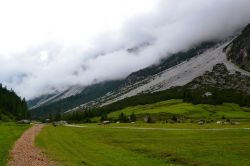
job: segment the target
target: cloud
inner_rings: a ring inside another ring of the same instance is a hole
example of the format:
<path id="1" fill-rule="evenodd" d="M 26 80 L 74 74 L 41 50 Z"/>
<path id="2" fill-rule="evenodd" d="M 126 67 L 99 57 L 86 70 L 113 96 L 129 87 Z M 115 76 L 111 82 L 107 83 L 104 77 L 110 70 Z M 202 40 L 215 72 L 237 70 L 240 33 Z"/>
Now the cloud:
<path id="1" fill-rule="evenodd" d="M 74 41 L 73 44 L 66 44 L 56 40 L 39 42 L 34 45 L 16 53 L 12 53 L 8 56 L 0 53 L 0 60 L 2 64 L 0 67 L 0 81 L 15 90 L 21 95 L 30 99 L 37 96 L 55 91 L 61 91 L 73 85 L 79 85 L 86 86 L 95 82 L 99 82 L 107 80 L 121 79 L 133 72 L 158 62 L 161 58 L 166 57 L 173 53 L 186 50 L 204 41 L 219 40 L 223 39 L 233 34 L 238 31 L 250 22 L 250 11 L 248 8 L 250 5 L 250 0 L 202 0 L 204 1 L 196 0 L 159 0 L 153 9 L 147 9 L 147 12 L 132 13 L 134 15 L 128 15 L 123 23 L 117 28 L 107 30 L 104 25 L 103 31 L 98 31 L 97 35 L 92 36 L 87 42 L 80 42 L 77 40 L 65 38 L 66 41 Z M 132 52 L 127 50 L 137 46 L 142 47 L 138 51 Z M 138 6 L 143 5 L 144 1 L 137 1 Z M 98 21 L 98 17 L 93 17 L 94 21 Z M 25 35 L 21 38 L 25 41 Z M 82 29 L 83 34 L 87 32 Z M 77 33 L 82 33 L 80 32 L 78 28 Z M 117 9 L 113 12 L 119 12 Z M 75 29 L 71 27 L 73 32 Z"/>

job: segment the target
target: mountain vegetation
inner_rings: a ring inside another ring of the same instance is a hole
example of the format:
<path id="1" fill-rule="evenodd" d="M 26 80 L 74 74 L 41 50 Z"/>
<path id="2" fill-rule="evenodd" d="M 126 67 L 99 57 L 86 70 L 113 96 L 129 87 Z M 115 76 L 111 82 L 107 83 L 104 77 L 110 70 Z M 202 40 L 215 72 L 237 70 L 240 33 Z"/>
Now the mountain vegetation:
<path id="1" fill-rule="evenodd" d="M 20 98 L 13 90 L 9 90 L 5 87 L 2 86 L 2 84 L 0 84 L 0 121 L 21 120 L 20 119 L 28 118 L 30 116 L 25 99 Z"/>

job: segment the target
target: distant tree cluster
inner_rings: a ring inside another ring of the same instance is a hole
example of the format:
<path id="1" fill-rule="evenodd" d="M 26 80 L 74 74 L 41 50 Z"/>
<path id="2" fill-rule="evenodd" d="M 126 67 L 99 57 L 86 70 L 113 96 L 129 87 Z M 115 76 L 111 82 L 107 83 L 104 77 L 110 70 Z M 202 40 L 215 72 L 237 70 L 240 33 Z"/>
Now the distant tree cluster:
<path id="1" fill-rule="evenodd" d="M 18 120 L 23 119 L 31 117 L 30 116 L 25 99 L 23 97 L 23 99 L 18 96 L 17 95 L 13 90 L 9 90 L 5 87 L 2 86 L 2 84 L 0 84 L 0 120 L 3 120 L 3 117 L 7 117 L 11 119 Z"/>
<path id="2" fill-rule="evenodd" d="M 89 123 L 91 122 L 91 118 L 95 117 L 95 112 L 91 110 L 87 110 L 83 111 L 78 111 L 70 113 L 64 114 L 61 116 L 61 119 L 71 122 L 78 123 Z M 103 117 L 101 117 L 105 119 L 107 118 Z"/>
<path id="3" fill-rule="evenodd" d="M 49 119 L 51 120 L 49 121 L 54 121 L 65 120 L 69 122 L 76 123 L 87 123 L 98 122 L 96 121 L 91 121 L 91 119 L 95 117 L 100 116 L 100 122 L 106 121 L 117 122 L 123 123 L 136 122 L 136 116 L 133 112 L 132 114 L 128 116 L 122 112 L 119 116 L 118 118 L 112 118 L 108 117 L 108 115 L 104 113 L 99 115 L 99 109 L 93 109 L 91 110 L 79 111 L 70 113 L 62 114 L 58 113 L 54 115 L 50 114 L 50 115 L 43 119 L 41 120 L 44 121 L 45 121 L 46 118 Z"/>

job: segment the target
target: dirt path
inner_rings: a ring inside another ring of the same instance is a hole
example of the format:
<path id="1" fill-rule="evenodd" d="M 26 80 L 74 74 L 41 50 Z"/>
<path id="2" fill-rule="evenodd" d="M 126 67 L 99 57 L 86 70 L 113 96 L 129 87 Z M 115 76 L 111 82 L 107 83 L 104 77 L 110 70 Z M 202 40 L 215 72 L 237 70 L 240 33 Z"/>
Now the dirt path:
<path id="1" fill-rule="evenodd" d="M 233 130 L 250 130 L 250 128 L 232 128 L 234 127 L 230 128 L 195 128 L 191 129 L 187 128 L 160 128 L 154 127 L 156 128 L 144 127 L 118 127 L 112 126 L 109 128 L 124 129 L 141 130 L 154 130 L 171 131 L 180 131 L 178 130 L 183 131 L 216 131 Z M 73 125 L 64 125 L 68 127 L 85 128 L 97 128 L 97 126 L 89 126 Z"/>
<path id="2" fill-rule="evenodd" d="M 44 126 L 44 125 L 40 124 L 42 125 L 35 125 L 30 128 L 24 132 L 22 136 L 17 140 L 11 152 L 11 159 L 8 164 L 8 166 L 54 166 L 55 164 L 51 162 L 43 156 L 40 150 L 34 146 L 35 137 L 36 137 Z"/>

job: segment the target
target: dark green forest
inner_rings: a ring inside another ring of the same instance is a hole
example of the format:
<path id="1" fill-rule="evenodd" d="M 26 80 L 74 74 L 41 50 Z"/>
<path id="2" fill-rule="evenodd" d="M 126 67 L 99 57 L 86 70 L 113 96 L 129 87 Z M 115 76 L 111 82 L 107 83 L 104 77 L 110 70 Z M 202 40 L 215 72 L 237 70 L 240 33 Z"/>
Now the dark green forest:
<path id="1" fill-rule="evenodd" d="M 13 90 L 9 90 L 5 87 L 2 86 L 2 84 L 0 84 L 0 121 L 6 121 L 19 120 L 27 118 L 29 118 L 30 114 L 29 113 L 25 99 L 18 96 Z"/>

